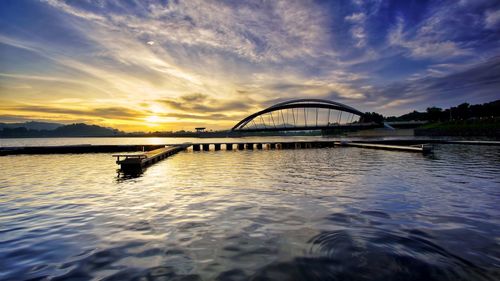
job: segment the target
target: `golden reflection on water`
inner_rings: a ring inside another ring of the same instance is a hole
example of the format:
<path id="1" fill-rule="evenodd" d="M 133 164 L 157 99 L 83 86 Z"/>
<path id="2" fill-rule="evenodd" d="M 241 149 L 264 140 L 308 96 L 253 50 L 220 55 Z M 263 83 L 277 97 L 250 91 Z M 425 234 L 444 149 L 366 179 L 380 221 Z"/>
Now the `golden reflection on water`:
<path id="1" fill-rule="evenodd" d="M 117 166 L 110 154 L 43 155 L 0 157 L 0 237 L 0 258 L 11 265 L 7 276 L 41 277 L 44 272 L 59 277 L 62 267 L 83 270 L 93 278 L 103 278 L 122 272 L 124 268 L 147 272 L 168 266 L 174 268 L 177 274 L 198 274 L 208 280 L 216 278 L 225 271 L 239 269 L 246 274 L 254 274 L 277 262 L 287 262 L 306 257 L 312 258 L 331 254 L 351 256 L 337 262 L 341 268 L 351 261 L 361 262 L 355 257 L 364 256 L 380 246 L 372 241 L 388 234 L 402 238 L 384 241 L 388 246 L 381 252 L 373 252 L 374 257 L 388 255 L 387 249 L 405 249 L 406 253 L 415 253 L 415 262 L 426 262 L 417 249 L 399 244 L 409 230 L 430 231 L 424 238 L 444 249 L 453 249 L 453 255 L 438 256 L 452 266 L 457 262 L 449 258 L 455 255 L 468 261 L 480 256 L 482 265 L 492 263 L 492 255 L 480 249 L 490 249 L 496 234 L 492 232 L 498 224 L 488 219 L 478 222 L 478 214 L 486 218 L 498 217 L 498 186 L 500 153 L 493 148 L 480 151 L 476 148 L 464 151 L 451 147 L 444 152 L 438 149 L 434 157 L 396 152 L 347 148 L 291 150 L 217 151 L 201 152 L 183 151 L 148 168 L 139 177 L 123 178 L 117 174 Z M 446 235 L 458 227 L 464 242 L 470 237 L 485 248 L 470 247 L 471 243 L 461 242 Z M 347 252 L 343 247 L 351 242 L 358 246 Z M 465 169 L 457 169 L 457 162 Z M 458 242 L 461 247 L 450 247 Z M 29 268 L 43 268 L 38 271 Z"/>

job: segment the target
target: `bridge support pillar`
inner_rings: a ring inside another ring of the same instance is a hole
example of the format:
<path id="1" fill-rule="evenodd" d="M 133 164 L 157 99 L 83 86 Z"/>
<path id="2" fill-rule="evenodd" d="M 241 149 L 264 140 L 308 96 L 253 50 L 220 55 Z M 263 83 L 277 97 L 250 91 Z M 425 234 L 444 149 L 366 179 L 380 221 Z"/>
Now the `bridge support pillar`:
<path id="1" fill-rule="evenodd" d="M 202 144 L 202 146 L 204 151 L 209 151 L 209 148 L 210 144 Z"/>
<path id="2" fill-rule="evenodd" d="M 192 147 L 193 147 L 193 151 L 200 151 L 200 144 L 193 144 Z"/>
<path id="3" fill-rule="evenodd" d="M 262 143 L 257 143 L 256 146 L 257 149 L 262 149 L 263 147 Z"/>
<path id="4" fill-rule="evenodd" d="M 240 150 L 244 150 L 244 146 L 246 146 L 242 143 L 240 143 L 237 145 L 239 151 Z"/>
<path id="5" fill-rule="evenodd" d="M 221 144 L 217 143 L 213 145 L 215 146 L 214 147 L 215 151 L 221 150 Z"/>
<path id="6" fill-rule="evenodd" d="M 226 150 L 232 150 L 233 148 L 233 144 L 231 143 L 227 143 L 225 144 L 226 146 Z"/>

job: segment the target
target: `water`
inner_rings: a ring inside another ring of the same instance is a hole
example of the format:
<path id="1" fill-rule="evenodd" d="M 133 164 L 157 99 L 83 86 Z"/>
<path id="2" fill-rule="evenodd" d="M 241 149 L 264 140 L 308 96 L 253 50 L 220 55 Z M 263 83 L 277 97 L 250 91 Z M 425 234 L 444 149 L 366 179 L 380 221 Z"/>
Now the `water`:
<path id="1" fill-rule="evenodd" d="M 301 150 L 181 152 L 148 168 L 139 178 L 125 178 L 117 175 L 114 161 L 110 154 L 49 155 L 0 157 L 0 280 L 101 280 L 463 280 L 500 280 L 500 149 L 496 147 L 440 145 L 433 155 L 352 148 L 313 149 Z"/>
<path id="2" fill-rule="evenodd" d="M 425 137 L 403 136 L 395 134 L 388 136 L 382 136 L 378 135 L 370 136 L 360 136 L 360 131 L 352 136 L 333 137 L 311 136 L 290 136 L 282 137 L 278 136 L 260 137 L 221 138 L 183 138 L 161 137 L 97 137 L 53 138 L 0 138 L 0 147 L 14 147 L 37 146 L 53 146 L 76 145 L 88 144 L 93 145 L 154 145 L 191 143 L 238 142 L 248 141 L 249 142 L 258 142 L 264 139 L 269 142 L 278 141 L 323 140 L 327 139 L 334 140 L 367 140 L 368 138 L 377 139 L 429 139 L 429 137 Z M 434 137 L 434 139 L 448 139 L 445 137 Z M 456 137 L 452 139 L 458 140 Z"/>

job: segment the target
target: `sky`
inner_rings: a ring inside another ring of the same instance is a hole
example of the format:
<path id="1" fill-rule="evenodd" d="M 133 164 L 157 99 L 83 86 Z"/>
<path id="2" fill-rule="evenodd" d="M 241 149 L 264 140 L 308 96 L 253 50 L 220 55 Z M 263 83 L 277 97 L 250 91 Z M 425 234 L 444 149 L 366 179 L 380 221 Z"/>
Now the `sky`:
<path id="1" fill-rule="evenodd" d="M 500 99 L 500 0 L 413 1 L 352 0 L 346 1 L 225 1 L 197 0 L 182 1 L 96 0 L 0 0 L 0 122 L 22 122 L 32 120 L 65 123 L 82 122 L 117 128 L 125 131 L 190 130 L 200 126 L 215 130 L 230 128 L 245 116 L 278 102 L 298 98 L 319 98 L 344 103 L 364 112 L 375 111 L 387 116 L 403 114 L 413 110 L 424 110 L 430 106 L 449 107 L 465 102 L 476 104 Z"/>

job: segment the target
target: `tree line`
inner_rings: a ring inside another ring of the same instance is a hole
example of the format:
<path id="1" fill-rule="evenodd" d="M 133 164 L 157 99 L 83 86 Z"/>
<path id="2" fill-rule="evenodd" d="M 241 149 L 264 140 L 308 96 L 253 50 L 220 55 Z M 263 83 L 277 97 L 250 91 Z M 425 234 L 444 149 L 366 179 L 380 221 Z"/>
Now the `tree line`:
<path id="1" fill-rule="evenodd" d="M 64 125 L 55 129 L 51 130 L 47 130 L 43 129 L 42 130 L 30 129 L 24 127 L 8 128 L 3 128 L 0 132 L 0 137 L 8 138 L 12 137 L 77 137 L 94 136 L 99 137 L 114 136 L 123 135 L 124 133 L 118 130 L 111 128 L 107 128 L 95 125 L 89 125 L 82 123 L 78 123 L 76 124 Z"/>
<path id="2" fill-rule="evenodd" d="M 376 112 L 366 112 L 364 117 L 362 118 L 362 122 L 375 122 L 380 123 L 385 121 L 389 122 L 402 121 L 423 121 L 434 122 L 459 121 L 473 119 L 494 119 L 500 117 L 500 100 L 481 104 L 470 105 L 469 103 L 463 103 L 459 105 L 445 109 L 433 106 L 434 107 L 428 107 L 425 112 L 420 112 L 415 110 L 409 113 L 397 117 L 393 116 L 386 117 Z"/>

